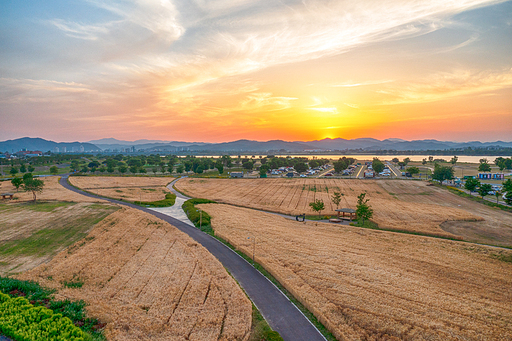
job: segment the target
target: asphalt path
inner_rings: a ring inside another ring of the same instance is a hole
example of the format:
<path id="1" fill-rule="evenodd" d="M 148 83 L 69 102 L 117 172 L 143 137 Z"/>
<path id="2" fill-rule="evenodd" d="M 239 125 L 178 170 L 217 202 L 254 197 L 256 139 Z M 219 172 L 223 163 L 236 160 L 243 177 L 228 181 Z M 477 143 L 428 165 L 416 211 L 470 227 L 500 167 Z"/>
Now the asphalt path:
<path id="1" fill-rule="evenodd" d="M 92 198 L 100 198 L 110 202 L 141 210 L 169 223 L 188 235 L 203 246 L 218 259 L 238 282 L 261 313 L 272 329 L 278 332 L 285 341 L 326 341 L 324 337 L 316 328 L 288 298 L 271 282 L 249 263 L 228 247 L 216 239 L 198 229 L 162 213 L 143 207 L 117 200 L 100 197 L 80 190 L 70 185 L 67 181 L 68 175 L 63 175 L 60 180 L 60 184 L 67 189 Z"/>

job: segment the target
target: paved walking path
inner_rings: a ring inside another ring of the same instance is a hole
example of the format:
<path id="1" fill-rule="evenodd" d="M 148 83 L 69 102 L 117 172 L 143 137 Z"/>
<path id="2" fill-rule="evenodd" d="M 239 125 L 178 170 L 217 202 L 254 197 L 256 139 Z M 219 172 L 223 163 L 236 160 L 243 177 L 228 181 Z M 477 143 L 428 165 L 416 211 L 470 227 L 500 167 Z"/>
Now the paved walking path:
<path id="1" fill-rule="evenodd" d="M 203 246 L 219 260 L 238 282 L 272 328 L 279 333 L 285 341 L 326 341 L 324 337 L 298 309 L 275 285 L 235 252 L 213 237 L 202 232 L 198 229 L 180 220 L 159 211 L 112 199 L 105 198 L 81 191 L 70 185 L 67 181 L 68 175 L 63 175 L 59 181 L 62 186 L 70 190 L 89 197 L 100 198 L 113 203 L 128 206 L 151 214 L 169 223 L 188 235 Z M 177 198 L 186 199 L 186 197 L 178 193 Z"/>

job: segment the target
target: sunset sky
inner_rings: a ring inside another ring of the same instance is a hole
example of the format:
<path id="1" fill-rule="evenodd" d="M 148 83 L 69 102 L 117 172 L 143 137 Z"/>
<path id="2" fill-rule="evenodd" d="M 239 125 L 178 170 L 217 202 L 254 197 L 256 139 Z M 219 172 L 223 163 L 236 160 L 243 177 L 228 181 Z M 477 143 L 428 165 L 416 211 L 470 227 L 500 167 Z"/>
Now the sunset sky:
<path id="1" fill-rule="evenodd" d="M 512 141 L 512 1 L 458 0 L 340 0 L 330 1 L 302 0 L 174 0 L 104 1 L 94 0 L 22 1 L 2 0 L 0 6 L 0 140 L 29 136 L 61 141 L 85 141 L 106 137 L 129 140 L 144 139 L 219 142 L 241 139 L 303 141 L 339 137 L 349 139 L 362 137 L 470 141 Z"/>

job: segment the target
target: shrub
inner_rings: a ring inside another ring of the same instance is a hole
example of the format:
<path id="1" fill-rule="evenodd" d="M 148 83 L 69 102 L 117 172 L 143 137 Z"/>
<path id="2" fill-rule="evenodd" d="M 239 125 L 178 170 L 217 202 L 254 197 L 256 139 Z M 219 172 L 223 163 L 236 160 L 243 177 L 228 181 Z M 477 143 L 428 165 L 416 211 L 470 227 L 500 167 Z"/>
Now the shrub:
<path id="1" fill-rule="evenodd" d="M 187 213 L 189 219 L 194 225 L 199 226 L 200 222 L 200 214 L 199 210 L 195 208 L 195 204 L 212 203 L 216 202 L 206 199 L 190 199 L 185 202 L 182 206 L 183 210 Z M 210 217 L 207 213 L 203 211 L 202 216 L 202 225 L 205 226 L 210 225 Z"/>

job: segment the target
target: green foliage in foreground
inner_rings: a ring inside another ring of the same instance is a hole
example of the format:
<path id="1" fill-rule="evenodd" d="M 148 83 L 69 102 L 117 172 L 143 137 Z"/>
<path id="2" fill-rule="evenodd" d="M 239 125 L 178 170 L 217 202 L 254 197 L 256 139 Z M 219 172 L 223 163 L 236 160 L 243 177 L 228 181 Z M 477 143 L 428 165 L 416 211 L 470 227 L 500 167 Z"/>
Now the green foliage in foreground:
<path id="1" fill-rule="evenodd" d="M 156 207 L 169 207 L 174 205 L 175 203 L 176 195 L 172 193 L 168 193 L 165 195 L 165 199 L 157 201 L 149 202 L 143 202 L 145 201 L 140 202 L 140 204 L 145 206 Z M 134 202 L 138 204 L 139 202 Z"/>
<path id="2" fill-rule="evenodd" d="M 68 301 L 70 300 L 58 301 L 54 300 L 53 296 L 54 290 L 41 287 L 39 284 L 31 281 L 23 281 L 4 277 L 0 277 L 0 291 L 14 298 L 22 295 L 30 304 L 34 306 L 47 308 L 58 314 L 72 321 L 74 325 L 78 325 L 83 332 L 84 340 L 92 340 L 101 341 L 105 340 L 101 329 L 105 326 L 97 320 L 85 317 L 85 302 L 81 301 Z M 0 334 L 10 337 L 14 340 L 32 340 L 12 337 L 8 335 L 4 332 L 0 330 Z M 47 338 L 39 338 L 39 340 L 47 340 Z M 3 315 L 0 311 L 0 320 Z"/>
<path id="3" fill-rule="evenodd" d="M 250 336 L 249 341 L 283 341 L 283 339 L 278 332 L 272 330 L 271 328 L 258 310 L 253 303 L 252 318 L 252 331 Z"/>
<path id="4" fill-rule="evenodd" d="M 183 203 L 182 208 L 187 215 L 191 222 L 199 228 L 200 222 L 200 218 L 202 221 L 201 225 L 204 227 L 209 227 L 211 218 L 208 213 L 202 211 L 202 218 L 198 209 L 195 208 L 195 204 L 214 203 L 216 202 L 206 199 L 190 199 Z M 206 230 L 202 232 L 207 232 Z"/>
<path id="5" fill-rule="evenodd" d="M 55 314 L 52 310 L 41 306 L 35 307 L 24 297 L 11 298 L 10 296 L 0 292 L 0 332 L 4 335 L 15 340 L 25 341 L 38 340 L 64 340 L 62 341 L 71 340 L 82 341 L 90 338 L 68 318 L 59 313 Z"/>

